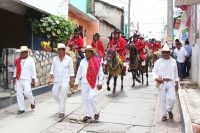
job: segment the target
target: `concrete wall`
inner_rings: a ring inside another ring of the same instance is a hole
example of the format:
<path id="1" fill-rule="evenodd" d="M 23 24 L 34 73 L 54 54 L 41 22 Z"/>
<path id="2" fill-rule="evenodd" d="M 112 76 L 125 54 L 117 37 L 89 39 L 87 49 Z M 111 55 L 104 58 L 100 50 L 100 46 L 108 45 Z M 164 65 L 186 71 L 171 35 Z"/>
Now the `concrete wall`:
<path id="1" fill-rule="evenodd" d="M 22 16 L 20 15 L 15 14 L 5 10 L 1 9 L 0 10 L 0 17 L 1 15 L 0 24 L 0 35 L 1 39 L 0 44 L 0 53 L 2 53 L 2 49 L 6 47 L 8 48 L 12 48 L 14 47 L 18 48 L 23 45 L 26 45 L 27 47 L 28 41 L 27 43 L 28 37 L 28 20 Z"/>
<path id="2" fill-rule="evenodd" d="M 106 48 L 109 40 L 107 37 L 110 36 L 111 32 L 113 32 L 115 28 L 112 27 L 108 25 L 101 21 L 99 21 L 99 32 L 101 36 L 101 41 L 102 39 L 105 48 Z"/>
<path id="3" fill-rule="evenodd" d="M 100 17 L 112 24 L 123 31 L 124 30 L 120 28 L 122 28 L 121 25 L 122 22 L 121 17 L 123 14 L 123 12 L 115 8 L 113 8 L 107 5 L 103 4 L 100 2 L 95 2 L 95 15 Z"/>
<path id="4" fill-rule="evenodd" d="M 191 73 L 192 71 L 191 75 L 192 79 L 193 80 L 199 84 L 200 86 L 200 73 L 199 75 L 200 69 L 200 48 L 199 43 L 200 45 L 200 39 L 195 39 L 193 35 L 193 39 L 192 37 L 190 38 L 191 44 L 196 44 L 192 46 L 192 51 L 193 49 L 192 54 L 193 54 L 192 57 L 192 62 Z M 197 19 L 197 24 L 196 22 L 197 29 L 200 29 L 200 19 L 198 16 Z M 197 14 L 195 15 L 200 16 L 200 5 L 198 5 L 197 8 Z M 195 29 L 192 29 L 192 32 L 194 32 L 193 30 Z M 190 35 L 192 34 L 191 32 Z"/>
<path id="5" fill-rule="evenodd" d="M 36 87 L 39 87 L 47 84 L 47 80 L 50 70 L 53 58 L 53 57 L 57 55 L 58 54 L 50 52 L 36 51 L 32 51 L 31 53 L 30 51 L 30 56 L 32 56 L 34 58 L 36 66 L 37 78 L 36 83 Z M 14 88 L 12 81 L 12 79 L 14 71 L 14 61 L 19 55 L 19 53 L 15 53 L 16 48 L 10 48 L 8 51 L 8 77 L 9 87 L 10 89 Z M 3 74 L 3 76 L 0 76 L 1 77 L 0 80 L 1 81 L 3 80 L 5 83 L 6 79 L 6 72 L 4 69 Z M 2 56 L 4 60 L 4 64 L 6 64 L 6 49 L 4 49 L 2 55 Z M 5 87 L 2 81 L 0 85 L 3 87 Z"/>

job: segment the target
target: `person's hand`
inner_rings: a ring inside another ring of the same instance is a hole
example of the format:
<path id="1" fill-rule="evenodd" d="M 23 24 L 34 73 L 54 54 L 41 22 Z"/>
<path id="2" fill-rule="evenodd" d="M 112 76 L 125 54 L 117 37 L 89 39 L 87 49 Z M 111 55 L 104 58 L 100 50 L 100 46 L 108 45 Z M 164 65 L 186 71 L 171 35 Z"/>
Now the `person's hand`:
<path id="1" fill-rule="evenodd" d="M 102 88 L 102 85 L 98 85 L 97 88 L 99 90 L 103 89 Z"/>
<path id="2" fill-rule="evenodd" d="M 16 85 L 16 78 L 13 78 L 13 84 Z"/>
<path id="3" fill-rule="evenodd" d="M 31 86 L 35 87 L 35 79 L 32 79 Z"/>
<path id="4" fill-rule="evenodd" d="M 50 77 L 48 80 L 48 84 L 49 86 L 52 82 Z"/>
<path id="5" fill-rule="evenodd" d="M 179 88 L 177 84 L 175 86 L 175 91 L 178 91 Z"/>
<path id="6" fill-rule="evenodd" d="M 75 84 L 74 86 L 74 90 L 75 88 L 77 91 L 78 87 L 78 84 Z"/>
<path id="7" fill-rule="evenodd" d="M 72 80 L 70 80 L 70 87 L 73 88 L 74 86 L 74 81 Z"/>
<path id="8" fill-rule="evenodd" d="M 163 83 L 163 80 L 160 78 L 156 78 L 155 80 L 159 83 Z"/>

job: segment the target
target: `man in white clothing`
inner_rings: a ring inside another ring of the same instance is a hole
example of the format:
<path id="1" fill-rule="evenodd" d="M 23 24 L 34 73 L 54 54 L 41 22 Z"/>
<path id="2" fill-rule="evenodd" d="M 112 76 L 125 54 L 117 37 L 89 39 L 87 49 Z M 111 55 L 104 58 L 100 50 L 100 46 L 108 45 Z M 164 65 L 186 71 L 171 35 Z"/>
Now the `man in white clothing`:
<path id="1" fill-rule="evenodd" d="M 85 117 L 83 119 L 84 122 L 87 122 L 87 120 L 91 119 L 92 115 L 91 111 L 90 106 L 93 108 L 94 112 L 94 118 L 96 121 L 99 117 L 99 109 L 97 105 L 96 96 L 96 91 L 102 89 L 102 86 L 104 77 L 101 64 L 101 59 L 94 56 L 95 52 L 96 54 L 96 49 L 91 46 L 92 45 L 87 45 L 87 47 L 82 49 L 83 52 L 85 52 L 86 58 L 83 59 L 80 64 L 75 81 L 75 86 L 76 90 L 78 87 L 78 83 L 81 78 L 82 82 L 82 90 L 81 88 L 82 95 L 82 99 L 85 113 Z"/>
<path id="2" fill-rule="evenodd" d="M 67 94 L 69 87 L 69 83 L 71 88 L 72 87 L 74 86 L 74 71 L 72 58 L 65 54 L 65 48 L 66 50 L 65 44 L 59 43 L 56 49 L 54 49 L 58 51 L 58 56 L 54 57 L 52 64 L 48 81 L 48 85 L 50 85 L 53 77 L 54 77 L 54 83 L 52 91 L 53 92 L 53 96 L 56 101 L 59 105 L 59 118 L 63 118 L 65 115 L 65 110 Z"/>
<path id="3" fill-rule="evenodd" d="M 177 62 L 178 70 L 178 74 L 180 78 L 180 79 L 182 82 L 184 77 L 185 79 L 184 74 L 184 66 L 186 61 L 187 55 L 187 53 L 184 47 L 181 46 L 183 45 L 179 42 L 180 43 L 176 43 L 176 49 L 174 51 L 174 57 L 176 58 Z"/>
<path id="4" fill-rule="evenodd" d="M 158 87 L 159 91 L 159 95 L 161 107 L 163 118 L 160 120 L 165 121 L 167 120 L 167 113 L 168 111 L 169 118 L 172 119 L 173 117 L 173 112 L 172 114 L 173 107 L 175 103 L 176 96 L 176 92 L 178 89 L 178 80 L 179 82 L 177 67 L 176 61 L 172 58 L 170 56 L 170 50 L 168 46 L 169 45 L 165 45 L 162 50 L 162 58 L 156 61 L 152 72 L 153 76 L 153 77 L 158 84 L 160 84 Z M 166 98 L 169 100 L 167 107 L 166 106 Z"/>
<path id="5" fill-rule="evenodd" d="M 33 94 L 32 96 L 31 86 L 35 86 L 36 75 L 36 71 L 34 59 L 28 55 L 28 52 L 31 50 L 26 46 L 21 46 L 20 48 L 21 56 L 16 59 L 15 62 L 15 69 L 13 77 L 13 84 L 14 84 L 16 88 L 15 87 L 17 94 L 17 100 L 19 108 L 18 112 L 16 113 L 19 114 L 24 113 L 25 111 L 24 94 L 26 97 L 29 101 L 31 105 L 31 109 L 33 109 L 35 108 L 35 104 Z"/>

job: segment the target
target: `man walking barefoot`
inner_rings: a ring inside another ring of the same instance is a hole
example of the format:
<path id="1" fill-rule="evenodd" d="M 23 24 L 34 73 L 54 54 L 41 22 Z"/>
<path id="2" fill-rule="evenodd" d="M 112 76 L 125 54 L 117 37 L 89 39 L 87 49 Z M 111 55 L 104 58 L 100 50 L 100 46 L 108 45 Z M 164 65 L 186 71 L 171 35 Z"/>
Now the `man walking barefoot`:
<path id="1" fill-rule="evenodd" d="M 58 51 L 58 56 L 54 57 L 53 62 L 51 67 L 50 76 L 48 81 L 48 85 L 52 84 L 51 83 L 52 78 L 54 77 L 54 83 L 52 91 L 53 92 L 53 96 L 56 101 L 59 105 L 59 118 L 63 118 L 65 115 L 65 110 L 67 94 L 69 87 L 69 83 L 72 88 L 74 85 L 74 71 L 72 58 L 65 54 L 65 48 L 66 50 L 65 44 L 59 43 L 56 50 Z"/>
<path id="2" fill-rule="evenodd" d="M 91 111 L 90 106 L 94 109 L 94 118 L 95 120 L 99 119 L 99 109 L 97 105 L 96 96 L 97 88 L 98 90 L 102 89 L 103 79 L 103 73 L 101 63 L 101 59 L 94 56 L 95 53 L 97 52 L 95 48 L 91 48 L 93 47 L 91 45 L 87 45 L 87 47 L 82 49 L 83 52 L 85 52 L 86 58 L 81 61 L 77 74 L 75 81 L 75 86 L 76 90 L 78 87 L 78 83 L 81 78 L 82 82 L 82 90 L 81 88 L 82 95 L 82 99 L 85 113 L 85 117 L 83 119 L 84 122 L 87 122 L 87 120 L 91 119 L 92 115 Z"/>
<path id="3" fill-rule="evenodd" d="M 161 120 L 164 121 L 168 120 L 167 119 L 167 111 L 170 119 L 174 118 L 173 117 L 173 113 L 172 112 L 175 102 L 176 96 L 176 92 L 178 89 L 178 80 L 179 82 L 177 66 L 176 61 L 172 58 L 170 56 L 170 50 L 168 46 L 169 45 L 165 45 L 162 50 L 162 58 L 158 60 L 157 60 L 152 71 L 153 77 L 157 83 L 161 85 L 158 85 L 160 102 L 161 106 L 162 114 L 163 116 Z M 168 100 L 168 104 L 166 107 L 166 97 Z"/>

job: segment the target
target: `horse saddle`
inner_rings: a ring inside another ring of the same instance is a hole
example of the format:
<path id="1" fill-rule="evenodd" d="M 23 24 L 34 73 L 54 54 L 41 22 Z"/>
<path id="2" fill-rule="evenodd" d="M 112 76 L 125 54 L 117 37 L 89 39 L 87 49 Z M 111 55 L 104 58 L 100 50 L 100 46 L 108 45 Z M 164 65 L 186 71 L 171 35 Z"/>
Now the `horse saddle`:
<path id="1" fill-rule="evenodd" d="M 123 61 L 120 55 L 118 54 L 117 53 L 117 58 L 118 60 L 120 65 L 124 64 L 123 63 Z"/>

